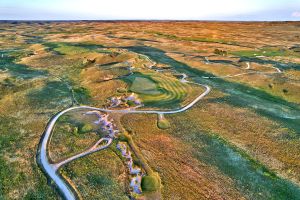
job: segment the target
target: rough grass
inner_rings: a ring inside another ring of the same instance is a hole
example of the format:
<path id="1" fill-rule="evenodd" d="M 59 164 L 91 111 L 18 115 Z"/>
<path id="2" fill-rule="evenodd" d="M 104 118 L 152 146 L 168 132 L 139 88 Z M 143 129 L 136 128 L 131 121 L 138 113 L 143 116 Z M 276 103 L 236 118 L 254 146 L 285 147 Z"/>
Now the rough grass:
<path id="1" fill-rule="evenodd" d="M 12 53 L 2 50 L 1 52 L 0 50 L 0 55 L 4 54 L 4 57 L 0 59 L 0 70 L 7 70 L 7 74 L 8 72 L 12 77 L 20 79 L 24 79 L 26 80 L 48 75 L 46 70 L 41 70 L 33 69 L 26 65 L 16 63 L 18 60 L 29 55 L 27 54 L 29 53 L 25 54 L 21 50 L 15 51 Z"/>
<path id="2" fill-rule="evenodd" d="M 243 197 L 232 185 L 232 183 L 225 177 L 213 169 L 215 168 L 206 167 L 193 157 L 193 153 L 190 145 L 186 144 L 172 136 L 169 130 L 162 130 L 157 127 L 156 121 L 157 119 L 155 115 L 135 115 L 130 114 L 123 117 L 121 121 L 125 128 L 130 128 L 135 135 L 134 139 L 146 160 L 153 169 L 159 173 L 162 183 L 162 199 L 187 199 L 212 198 L 216 199 L 220 198 L 237 199 Z M 141 124 L 144 120 L 148 121 L 142 127 Z M 181 132 L 180 128 L 172 131 Z"/>
<path id="3" fill-rule="evenodd" d="M 151 168 L 147 163 L 147 162 L 143 156 L 143 154 L 141 152 L 138 147 L 133 140 L 132 136 L 126 132 L 122 134 L 121 134 L 119 138 L 122 141 L 126 141 L 129 146 L 134 153 L 134 154 L 138 160 L 142 167 L 146 172 L 149 175 L 153 175 L 154 173 L 154 172 Z"/>
<path id="4" fill-rule="evenodd" d="M 296 53 L 293 51 L 287 49 L 273 48 L 263 48 L 259 50 L 258 50 L 239 51 L 231 52 L 231 54 L 236 55 L 242 57 L 252 57 L 263 56 L 267 57 L 284 56 L 288 56 L 299 57 L 300 55 L 300 54 Z"/>
<path id="5" fill-rule="evenodd" d="M 45 125 L 50 116 L 48 112 L 49 110 L 42 113 L 34 108 L 28 103 L 26 93 L 32 89 L 27 89 L 24 91 L 17 91 L 12 94 L 7 94 L 2 98 L 0 100 L 1 111 L 0 112 L 0 131 L 1 129 L 0 144 L 1 154 L 0 158 L 1 162 L 0 166 L 0 199 L 58 199 L 58 196 L 52 188 L 48 186 L 46 178 L 36 164 L 36 154 L 37 146 Z"/>
<path id="6" fill-rule="evenodd" d="M 112 199 L 119 200 L 128 200 L 125 187 L 127 180 L 125 173 L 124 175 L 125 169 L 122 162 L 116 154 L 110 149 L 105 149 L 107 150 L 100 151 L 93 154 L 70 163 L 63 167 L 61 171 L 62 174 L 70 179 L 73 184 L 74 184 L 81 195 L 83 199 L 99 199 L 108 200 Z"/>
<path id="7" fill-rule="evenodd" d="M 53 109 L 58 108 L 58 109 L 63 107 L 66 105 L 71 105 L 72 99 L 72 98 L 71 94 L 68 88 L 63 82 L 57 81 L 48 81 L 50 82 L 46 82 L 44 86 L 34 89 L 28 93 L 28 97 L 29 103 L 33 108 L 42 109 L 40 108 L 47 109 Z"/>
<path id="8" fill-rule="evenodd" d="M 218 134 L 242 148 L 248 152 L 251 152 L 252 156 L 257 158 L 270 168 L 275 170 L 285 177 L 293 177 L 298 183 L 300 179 L 298 167 L 299 153 L 299 139 L 296 132 L 290 130 L 262 117 L 247 110 L 232 107 L 223 103 L 218 102 L 214 103 L 213 96 L 211 100 L 207 101 L 203 105 L 199 105 L 199 109 L 192 109 L 189 113 L 188 119 L 189 118 L 193 121 L 205 130 L 214 132 Z M 235 124 L 236 120 L 240 123 Z"/>
<path id="9" fill-rule="evenodd" d="M 245 67 L 238 67 L 233 65 L 215 64 L 211 64 L 213 63 L 203 65 L 202 63 L 197 60 L 188 59 L 182 57 L 176 56 L 173 58 L 184 62 L 191 66 L 192 66 L 203 71 L 211 73 L 211 75 L 202 75 L 205 76 L 220 77 L 228 82 L 242 84 L 256 89 L 261 90 L 275 97 L 277 97 L 292 103 L 300 103 L 299 93 L 295 92 L 300 89 L 300 85 L 299 82 L 289 80 L 290 76 L 285 73 L 289 70 L 284 70 L 284 74 L 271 74 L 267 75 L 263 74 L 257 74 L 257 72 L 277 72 L 276 69 L 272 68 L 273 65 L 269 64 L 261 64 L 250 62 L 251 70 L 245 70 Z M 240 76 L 232 77 L 221 77 L 223 76 L 239 74 L 241 73 L 253 73 Z M 218 80 L 209 80 L 212 82 L 218 82 Z M 297 81 L 297 75 L 293 78 Z M 289 92 L 283 92 L 283 90 L 287 90 Z M 240 65 L 239 62 L 235 64 Z"/>
<path id="10" fill-rule="evenodd" d="M 237 44 L 237 42 L 231 41 L 227 41 L 223 39 L 209 38 L 190 37 L 181 37 L 176 35 L 168 34 L 160 32 L 153 31 L 149 31 L 149 33 L 154 34 L 157 36 L 166 38 L 180 41 L 184 41 L 201 42 L 214 43 L 227 44 L 232 45 Z"/>
<path id="11" fill-rule="evenodd" d="M 299 187 L 290 181 L 279 177 L 272 171 L 250 156 L 244 151 L 229 143 L 220 137 L 204 131 L 197 120 L 191 120 L 191 117 L 197 118 L 199 111 L 195 110 L 192 116 L 185 114 L 172 115 L 170 120 L 176 125 L 166 132 L 158 131 L 155 127 L 155 118 L 152 118 L 153 122 L 150 122 L 148 116 L 141 117 L 135 116 L 133 117 L 127 116 L 128 119 L 123 118 L 123 122 L 125 126 L 135 127 L 132 130 L 139 136 L 135 138 L 140 146 L 141 151 L 145 153 L 149 163 L 154 169 L 158 168 L 160 174 L 165 174 L 162 178 L 165 190 L 176 190 L 176 184 L 167 179 L 172 179 L 169 175 L 175 176 L 176 180 L 180 180 L 181 189 L 192 196 L 190 193 L 203 192 L 205 187 L 201 188 L 197 191 L 194 187 L 195 186 L 192 182 L 193 177 L 197 177 L 205 182 L 206 178 L 215 186 L 210 188 L 212 193 L 218 194 L 215 190 L 225 190 L 215 182 L 212 182 L 213 176 L 218 176 L 219 173 L 226 177 L 218 177 L 217 180 L 222 182 L 223 186 L 228 188 L 226 184 L 231 185 L 225 180 L 229 179 L 233 181 L 234 186 L 229 186 L 238 190 L 242 194 L 251 199 L 278 198 L 285 199 L 286 196 L 290 199 L 296 199 L 300 191 Z M 193 167 L 197 166 L 202 168 L 194 171 L 185 166 L 194 159 L 203 164 L 193 164 Z M 179 170 L 177 165 L 175 172 L 171 172 L 167 169 L 172 166 L 176 166 L 177 161 L 180 165 L 184 165 L 185 169 Z M 189 179 L 187 188 L 183 187 L 185 180 L 181 180 L 179 173 L 185 173 L 185 179 Z M 139 122 L 143 119 L 148 121 L 147 126 L 140 127 Z M 222 195 L 237 195 L 226 190 Z M 209 172 L 201 167 L 202 165 L 211 167 Z M 182 155 L 176 150 L 177 145 L 183 151 Z M 177 156 L 183 156 L 182 161 Z M 178 140 L 172 139 L 173 135 Z M 198 197 L 204 195 L 198 193 Z M 145 132 L 144 129 L 152 130 Z M 181 146 L 185 143 L 187 147 Z M 166 176 L 166 169 L 169 174 Z M 171 152 L 166 154 L 166 150 Z M 199 183 L 195 183 L 199 188 Z M 238 198 L 232 196 L 229 198 Z"/>
<path id="12" fill-rule="evenodd" d="M 49 144 L 49 148 L 50 158 L 55 162 L 65 159 L 73 155 L 80 153 L 85 150 L 92 146 L 96 141 L 102 137 L 99 127 L 92 122 L 97 118 L 89 115 L 82 115 L 85 113 L 82 111 L 72 111 L 74 112 L 67 113 L 59 118 L 54 128 L 53 133 L 51 140 Z"/>

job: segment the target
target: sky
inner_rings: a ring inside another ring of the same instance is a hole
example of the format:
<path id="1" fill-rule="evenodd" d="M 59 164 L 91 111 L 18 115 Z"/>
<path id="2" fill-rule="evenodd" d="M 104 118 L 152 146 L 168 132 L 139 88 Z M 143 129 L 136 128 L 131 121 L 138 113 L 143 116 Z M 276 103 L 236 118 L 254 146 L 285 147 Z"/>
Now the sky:
<path id="1" fill-rule="evenodd" d="M 300 21 L 300 0 L 146 0 L 56 0 L 0 0 L 0 20 L 219 20 L 250 21 Z"/>

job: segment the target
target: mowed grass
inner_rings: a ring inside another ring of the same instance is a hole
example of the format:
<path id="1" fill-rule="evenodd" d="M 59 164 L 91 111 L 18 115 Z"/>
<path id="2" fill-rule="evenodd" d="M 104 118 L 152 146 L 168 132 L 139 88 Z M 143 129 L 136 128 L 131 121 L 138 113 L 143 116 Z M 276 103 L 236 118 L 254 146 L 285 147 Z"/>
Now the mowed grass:
<path id="1" fill-rule="evenodd" d="M 180 106 L 182 102 L 186 99 L 188 95 L 193 89 L 189 84 L 183 83 L 175 78 L 156 73 L 147 72 L 142 74 L 141 73 L 137 73 L 129 78 L 127 79 L 131 83 L 129 90 L 138 94 L 141 99 L 146 106 L 158 106 L 156 107 L 166 106 L 171 107 Z"/>
<path id="2" fill-rule="evenodd" d="M 136 77 L 130 88 L 131 91 L 141 94 L 146 94 L 150 95 L 150 94 L 154 95 L 158 95 L 162 94 L 158 89 L 155 82 L 152 81 L 146 78 L 142 77 Z"/>

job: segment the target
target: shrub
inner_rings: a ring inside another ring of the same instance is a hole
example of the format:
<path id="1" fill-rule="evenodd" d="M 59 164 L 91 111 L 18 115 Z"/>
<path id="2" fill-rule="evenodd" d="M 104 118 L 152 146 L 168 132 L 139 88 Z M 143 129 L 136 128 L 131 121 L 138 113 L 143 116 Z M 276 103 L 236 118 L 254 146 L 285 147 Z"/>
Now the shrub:
<path id="1" fill-rule="evenodd" d="M 143 177 L 141 183 L 141 187 L 143 192 L 153 192 L 158 190 L 159 188 L 160 190 L 160 181 L 158 177 L 154 175 L 148 175 Z"/>
<path id="2" fill-rule="evenodd" d="M 118 135 L 118 139 L 121 141 L 126 142 L 128 142 L 130 136 L 129 135 L 125 133 L 122 133 Z"/>
<path id="3" fill-rule="evenodd" d="M 273 87 L 273 85 L 272 84 L 268 84 L 268 86 L 271 90 Z"/>
<path id="4" fill-rule="evenodd" d="M 112 183 L 111 179 L 110 179 L 106 176 L 94 174 L 89 174 L 87 177 L 88 181 L 94 186 L 104 186 L 111 185 Z"/>
<path id="5" fill-rule="evenodd" d="M 80 129 L 80 133 L 87 133 L 93 131 L 93 129 L 92 125 L 88 124 L 83 125 Z"/>
<path id="6" fill-rule="evenodd" d="M 73 90 L 75 98 L 79 103 L 88 104 L 90 100 L 91 96 L 90 95 L 90 91 L 89 93 L 88 89 L 81 87 L 77 87 L 79 88 L 74 88 Z"/>
<path id="7" fill-rule="evenodd" d="M 119 88 L 118 87 L 117 92 L 122 93 L 126 93 L 127 91 L 127 89 L 125 88 Z"/>
<path id="8" fill-rule="evenodd" d="M 223 50 L 216 49 L 215 48 L 214 53 L 218 55 L 223 55 L 224 56 L 228 54 L 227 51 Z"/>
<path id="9" fill-rule="evenodd" d="M 78 127 L 74 127 L 73 132 L 74 135 L 77 135 L 78 133 Z"/>
<path id="10" fill-rule="evenodd" d="M 135 106 L 135 103 L 132 101 L 127 101 L 127 104 L 131 107 Z"/>
<path id="11" fill-rule="evenodd" d="M 169 126 L 171 126 L 169 121 L 166 119 L 159 119 L 157 123 L 158 128 L 163 129 L 167 129 L 171 127 Z"/>

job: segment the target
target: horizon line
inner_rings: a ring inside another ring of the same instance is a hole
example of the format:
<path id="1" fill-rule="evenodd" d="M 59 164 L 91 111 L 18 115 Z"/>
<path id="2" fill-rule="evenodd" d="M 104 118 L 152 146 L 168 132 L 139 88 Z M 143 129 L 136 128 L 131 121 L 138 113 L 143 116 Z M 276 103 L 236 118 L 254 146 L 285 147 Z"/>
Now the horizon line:
<path id="1" fill-rule="evenodd" d="M 300 22 L 300 20 L 204 20 L 198 19 L 200 20 L 194 19 L 73 19 L 75 20 L 69 19 L 0 19 L 0 22 L 80 22 L 84 21 L 91 22 L 118 22 L 116 21 L 125 22 Z"/>

